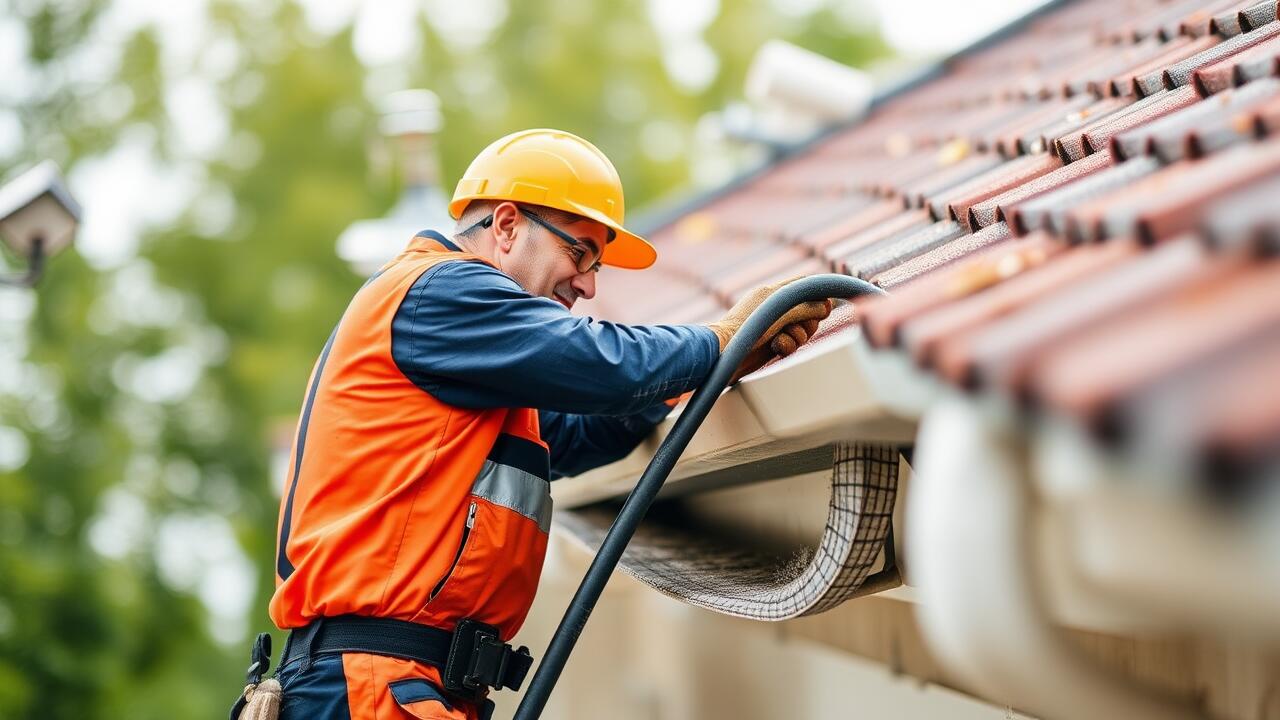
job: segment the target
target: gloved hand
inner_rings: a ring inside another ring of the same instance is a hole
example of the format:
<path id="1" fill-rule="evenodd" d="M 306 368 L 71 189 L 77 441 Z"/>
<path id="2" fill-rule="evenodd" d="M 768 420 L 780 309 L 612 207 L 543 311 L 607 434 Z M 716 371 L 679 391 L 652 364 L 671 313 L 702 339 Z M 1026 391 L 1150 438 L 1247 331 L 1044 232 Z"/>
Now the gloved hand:
<path id="1" fill-rule="evenodd" d="M 832 307 L 830 300 L 803 303 L 793 308 L 772 325 L 753 346 L 732 377 L 733 382 L 761 367 L 775 357 L 784 357 L 792 353 L 816 332 L 819 322 L 830 314 Z M 797 277 L 776 283 L 758 287 L 736 303 L 721 320 L 707 325 L 718 336 L 721 353 L 735 334 L 740 331 L 747 318 L 769 297 L 780 288 L 801 278 Z"/>

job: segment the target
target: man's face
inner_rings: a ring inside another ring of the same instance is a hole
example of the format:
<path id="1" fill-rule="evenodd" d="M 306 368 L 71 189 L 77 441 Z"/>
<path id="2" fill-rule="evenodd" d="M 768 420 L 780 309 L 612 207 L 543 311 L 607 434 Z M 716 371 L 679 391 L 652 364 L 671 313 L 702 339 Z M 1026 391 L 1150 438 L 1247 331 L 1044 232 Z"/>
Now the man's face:
<path id="1" fill-rule="evenodd" d="M 577 247 L 570 244 L 522 213 L 517 212 L 505 231 L 510 233 L 510 243 L 498 242 L 499 267 L 531 294 L 555 300 L 570 309 L 579 297 L 591 299 L 595 293 L 596 272 L 589 270 L 584 272 L 578 268 L 586 262 L 581 259 L 584 253 L 592 258 L 598 258 L 608 235 L 608 228 L 591 220 L 582 219 L 569 223 L 557 223 L 545 218 L 547 222 L 579 241 Z M 537 214 L 537 209 L 528 211 Z"/>

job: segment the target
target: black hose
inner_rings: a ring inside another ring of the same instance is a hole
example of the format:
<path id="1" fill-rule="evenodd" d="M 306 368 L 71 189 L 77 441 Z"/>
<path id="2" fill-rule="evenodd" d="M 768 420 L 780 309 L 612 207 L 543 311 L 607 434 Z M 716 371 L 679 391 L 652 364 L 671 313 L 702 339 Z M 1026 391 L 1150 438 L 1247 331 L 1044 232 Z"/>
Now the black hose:
<path id="1" fill-rule="evenodd" d="M 694 394 L 624 503 L 572 600 L 514 716 L 515 720 L 534 720 L 539 717 L 578 639 L 606 584 L 634 533 L 684 450 L 752 346 L 786 312 L 803 302 L 885 293 L 882 289 L 864 281 L 843 275 L 823 274 L 798 280 L 782 287 L 756 309 L 728 344 L 703 384 Z"/>

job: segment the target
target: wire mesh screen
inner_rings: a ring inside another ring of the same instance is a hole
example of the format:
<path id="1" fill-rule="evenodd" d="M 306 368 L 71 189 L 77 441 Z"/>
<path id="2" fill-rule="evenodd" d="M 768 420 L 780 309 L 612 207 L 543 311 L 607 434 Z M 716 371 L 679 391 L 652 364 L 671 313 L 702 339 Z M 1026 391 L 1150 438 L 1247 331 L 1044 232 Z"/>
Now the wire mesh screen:
<path id="1" fill-rule="evenodd" d="M 890 529 L 898 482 L 898 447 L 891 445 L 842 443 L 835 447 L 828 515 L 822 535 L 805 563 L 765 553 L 663 521 L 660 513 L 653 514 L 642 524 L 621 560 L 620 569 L 654 589 L 694 605 L 729 615 L 759 620 L 776 621 L 822 612 L 858 595 L 874 566 Z M 571 537 L 595 552 L 615 515 L 615 508 L 595 506 L 557 513 L 555 522 Z"/>

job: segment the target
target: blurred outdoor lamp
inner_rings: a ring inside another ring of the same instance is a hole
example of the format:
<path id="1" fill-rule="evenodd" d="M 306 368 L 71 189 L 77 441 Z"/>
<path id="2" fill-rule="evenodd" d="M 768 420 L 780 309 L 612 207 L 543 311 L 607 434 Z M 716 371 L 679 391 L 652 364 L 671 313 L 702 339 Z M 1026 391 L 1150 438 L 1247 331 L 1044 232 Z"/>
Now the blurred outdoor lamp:
<path id="1" fill-rule="evenodd" d="M 0 240 L 15 254 L 26 262 L 27 272 L 12 276 L 0 276 L 0 285 L 32 287 L 42 275 L 45 260 L 71 244 L 81 216 L 81 209 L 64 184 L 56 164 L 51 161 L 45 161 L 0 186 Z"/>
<path id="2" fill-rule="evenodd" d="M 438 96 L 429 90 L 417 89 L 391 93 L 383 102 L 380 132 L 389 142 L 403 175 L 404 187 L 397 203 L 384 218 L 360 220 L 349 225 L 337 239 L 337 254 L 359 274 L 370 275 L 402 250 L 413 235 L 423 229 L 432 228 L 447 231 L 454 223 L 447 210 L 448 200 L 439 183 L 439 165 L 436 147 L 438 134 L 443 124 Z"/>

